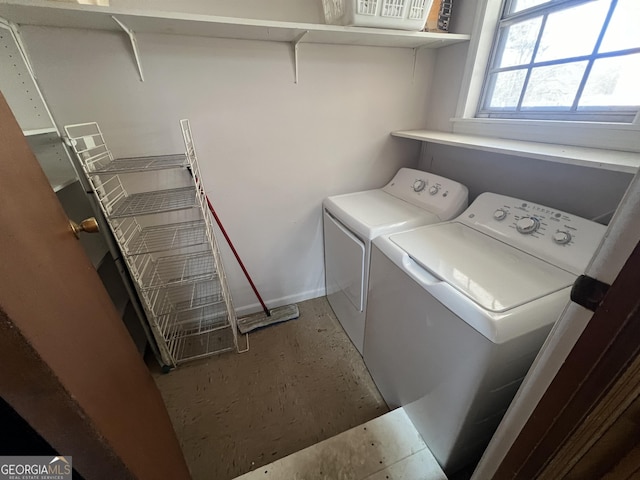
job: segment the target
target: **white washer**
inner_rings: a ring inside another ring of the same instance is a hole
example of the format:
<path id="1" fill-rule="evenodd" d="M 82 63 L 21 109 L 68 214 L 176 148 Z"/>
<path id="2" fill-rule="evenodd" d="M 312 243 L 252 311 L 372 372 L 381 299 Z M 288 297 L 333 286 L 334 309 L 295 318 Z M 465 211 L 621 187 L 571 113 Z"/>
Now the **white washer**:
<path id="1" fill-rule="evenodd" d="M 501 195 L 486 193 L 479 196 L 463 214 L 453 221 L 380 237 L 373 241 L 364 352 L 365 363 L 381 393 L 391 408 L 402 406 L 447 474 L 451 474 L 482 453 L 552 326 L 568 303 L 571 287 L 577 276 L 583 273 L 604 234 L 605 226 L 550 208 Z"/>
<path id="2" fill-rule="evenodd" d="M 468 195 L 467 188 L 457 182 L 422 171 L 402 167 L 385 188 L 329 197 L 323 201 L 325 272 L 327 298 L 338 319 L 358 351 L 362 354 L 365 328 L 366 300 L 369 272 L 371 240 L 379 235 L 396 232 L 453 218 L 466 208 Z"/>

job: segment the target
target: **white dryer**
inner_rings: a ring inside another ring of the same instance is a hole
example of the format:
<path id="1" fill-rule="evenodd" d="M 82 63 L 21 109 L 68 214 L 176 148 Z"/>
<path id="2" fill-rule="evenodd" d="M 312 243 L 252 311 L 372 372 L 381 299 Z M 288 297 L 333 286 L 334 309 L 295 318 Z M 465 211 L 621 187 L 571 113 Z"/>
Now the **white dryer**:
<path id="1" fill-rule="evenodd" d="M 362 355 L 365 327 L 366 303 L 370 260 L 371 240 L 379 235 L 401 231 L 454 218 L 467 207 L 468 189 L 457 182 L 422 171 L 402 167 L 384 188 L 329 197 L 323 201 L 324 246 L 326 291 L 328 300 L 339 321 L 357 349 Z"/>
<path id="2" fill-rule="evenodd" d="M 376 238 L 373 242 L 364 352 L 365 362 L 377 386 L 390 407 L 402 406 L 447 474 L 451 474 L 482 453 L 551 328 L 569 301 L 570 289 L 577 276 L 582 274 L 604 235 L 604 226 L 548 207 L 486 192 L 479 196 L 461 216 L 452 221 Z"/>

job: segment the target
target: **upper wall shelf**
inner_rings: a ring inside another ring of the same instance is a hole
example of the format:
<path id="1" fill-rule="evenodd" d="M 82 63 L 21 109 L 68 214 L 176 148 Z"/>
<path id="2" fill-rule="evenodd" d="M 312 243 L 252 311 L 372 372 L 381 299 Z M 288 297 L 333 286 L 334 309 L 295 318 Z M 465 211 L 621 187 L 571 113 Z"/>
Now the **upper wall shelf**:
<path id="1" fill-rule="evenodd" d="M 283 42 L 297 42 L 304 33 L 303 43 L 308 43 L 416 48 L 438 48 L 470 40 L 470 36 L 465 34 L 412 32 L 381 29 L 246 19 L 195 14 L 103 7 L 39 0 L 4 0 L 0 5 L 0 16 L 19 25 L 31 25 L 120 31 L 121 27 L 112 19 L 113 15 L 136 33 L 156 33 Z"/>
<path id="2" fill-rule="evenodd" d="M 640 166 L 640 153 L 552 144 L 504 139 L 425 130 L 415 130 L 413 131 L 400 131 L 392 132 L 393 136 L 459 147 L 555 162 L 589 167 L 635 174 Z"/>

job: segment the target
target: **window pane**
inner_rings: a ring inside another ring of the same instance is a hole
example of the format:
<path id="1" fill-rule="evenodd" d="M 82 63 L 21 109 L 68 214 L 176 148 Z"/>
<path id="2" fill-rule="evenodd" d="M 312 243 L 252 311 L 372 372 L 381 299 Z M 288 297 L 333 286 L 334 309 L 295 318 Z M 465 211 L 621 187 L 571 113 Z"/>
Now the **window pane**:
<path id="1" fill-rule="evenodd" d="M 533 68 L 526 92 L 522 103 L 523 108 L 528 107 L 539 107 L 543 108 L 548 107 L 571 107 L 573 103 L 586 66 L 588 62 L 576 62 L 572 63 Z"/>
<path id="2" fill-rule="evenodd" d="M 619 0 L 600 48 L 599 52 L 608 52 L 632 48 L 640 47 L 640 2 L 637 0 Z"/>
<path id="3" fill-rule="evenodd" d="M 599 0 L 552 13 L 548 17 L 535 60 L 537 62 L 587 55 L 592 53 L 602 27 L 611 0 Z"/>
<path id="4" fill-rule="evenodd" d="M 547 2 L 550 0 L 513 0 L 510 9 L 510 13 L 518 12 Z"/>
<path id="5" fill-rule="evenodd" d="M 495 108 L 515 110 L 519 100 L 526 74 L 526 70 L 513 70 L 515 71 L 502 72 L 492 75 L 491 80 L 494 84 L 493 92 L 489 101 L 488 108 Z"/>
<path id="6" fill-rule="evenodd" d="M 533 19 L 512 25 L 504 29 L 502 34 L 506 36 L 505 44 L 498 66 L 503 67 L 526 64 L 531 62 L 534 47 L 536 42 L 542 19 L 542 17 L 538 17 Z"/>
<path id="7" fill-rule="evenodd" d="M 606 106 L 640 106 L 640 54 L 606 58 L 595 61 L 579 103 L 579 107 Z"/>
<path id="8" fill-rule="evenodd" d="M 615 122 L 632 120 L 640 108 L 640 0 L 502 0 L 504 7 L 483 88 L 482 102 L 477 115 L 507 118 L 523 118 Z"/>

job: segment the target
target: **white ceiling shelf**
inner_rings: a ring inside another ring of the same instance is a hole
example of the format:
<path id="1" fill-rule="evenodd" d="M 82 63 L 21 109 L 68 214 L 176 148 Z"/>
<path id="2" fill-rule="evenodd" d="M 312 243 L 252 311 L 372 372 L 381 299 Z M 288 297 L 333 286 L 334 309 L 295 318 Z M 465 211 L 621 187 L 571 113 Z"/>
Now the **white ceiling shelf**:
<path id="1" fill-rule="evenodd" d="M 513 140 L 425 130 L 393 131 L 393 136 L 452 146 L 537 159 L 541 160 L 635 174 L 640 166 L 640 153 L 632 152 L 581 147 L 575 146 Z"/>
<path id="2" fill-rule="evenodd" d="M 0 4 L 0 16 L 19 25 L 34 25 L 73 28 L 120 31 L 120 26 L 114 21 L 113 16 L 137 33 L 154 33 L 294 43 L 305 33 L 301 42 L 306 43 L 415 48 L 438 48 L 470 40 L 470 36 L 465 34 L 412 32 L 395 30 L 260 20 L 182 13 L 102 7 L 40 0 L 3 0 Z"/>

